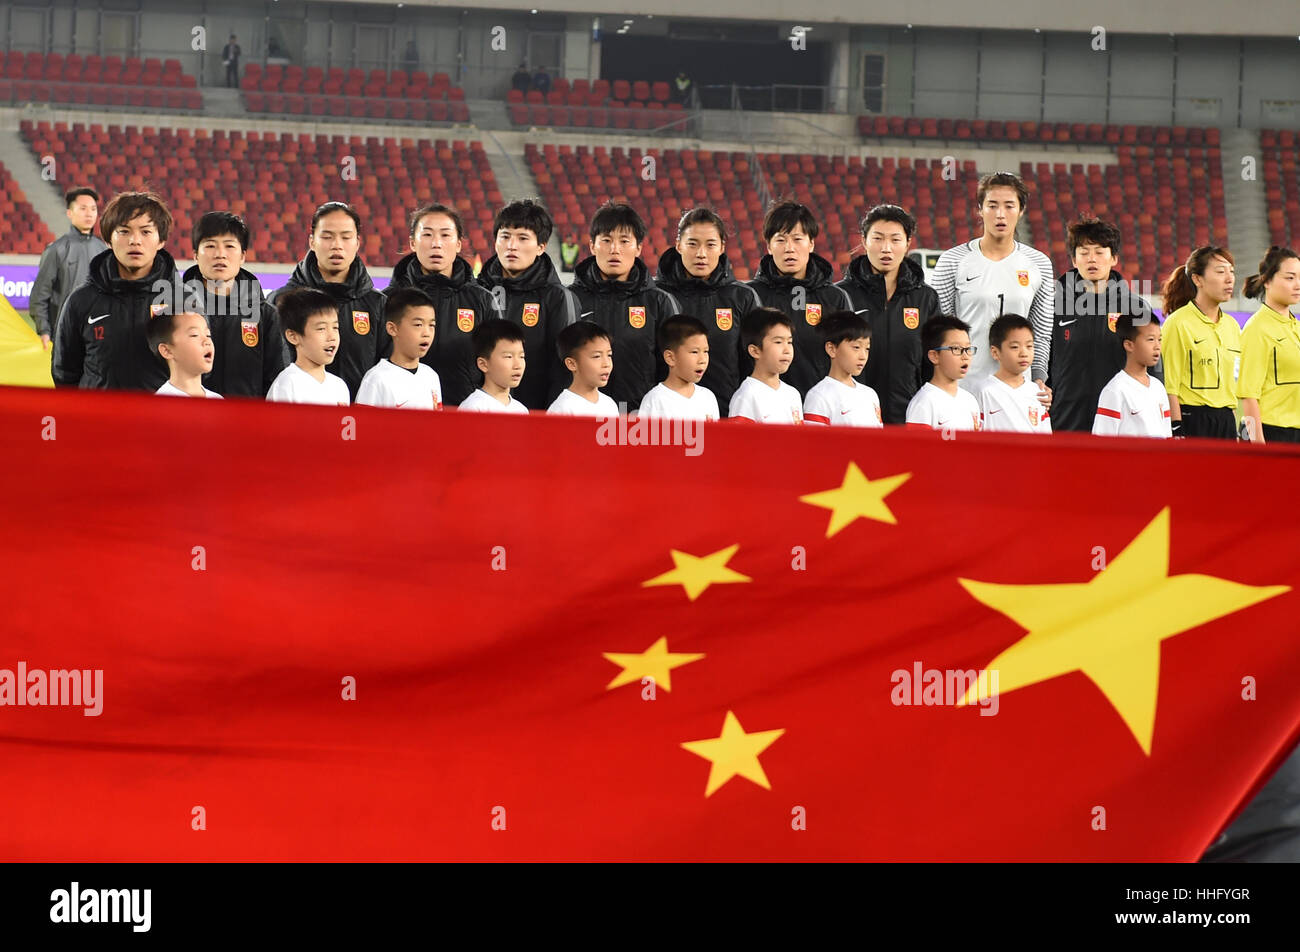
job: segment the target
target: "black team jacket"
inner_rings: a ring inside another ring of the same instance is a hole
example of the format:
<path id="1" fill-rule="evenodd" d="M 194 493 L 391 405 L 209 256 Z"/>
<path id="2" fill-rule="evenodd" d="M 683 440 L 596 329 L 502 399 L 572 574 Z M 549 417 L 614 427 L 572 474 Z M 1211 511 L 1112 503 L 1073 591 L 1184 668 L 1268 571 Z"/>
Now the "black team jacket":
<path id="1" fill-rule="evenodd" d="M 522 380 L 512 395 L 530 410 L 546 410 L 559 393 L 570 385 L 572 378 L 559 359 L 557 348 L 557 337 L 560 330 L 577 320 L 578 309 L 576 297 L 563 285 L 549 256 L 543 251 L 529 268 L 514 278 L 504 278 L 499 260 L 495 255 L 485 263 L 479 276 L 479 284 L 493 293 L 494 301 L 504 305 L 504 317 L 522 327 L 525 351 L 525 368 Z"/>
<path id="2" fill-rule="evenodd" d="M 852 310 L 851 301 L 846 292 L 832 283 L 833 270 L 829 261 L 815 254 L 810 255 L 804 279 L 800 280 L 779 272 L 770 253 L 761 259 L 757 277 L 749 282 L 765 306 L 777 308 L 791 319 L 793 328 L 794 352 L 792 363 L 781 379 L 798 390 L 801 398 L 830 372 L 830 359 L 825 350 L 820 324 L 824 317 L 837 310 Z M 746 355 L 745 368 L 752 367 L 752 361 Z M 799 290 L 802 290 L 803 306 L 799 306 Z"/>
<path id="3" fill-rule="evenodd" d="M 1110 271 L 1105 292 L 1095 292 L 1075 268 L 1057 278 L 1048 383 L 1054 394 L 1050 412 L 1053 431 L 1072 431 L 1091 432 L 1101 390 L 1126 364 L 1126 355 L 1122 341 L 1115 329 L 1115 319 L 1122 315 L 1149 319 L 1153 311 L 1147 301 L 1132 292 L 1119 273 Z"/>
<path id="4" fill-rule="evenodd" d="M 402 287 L 414 287 L 426 293 L 434 302 L 436 327 L 433 344 L 422 360 L 436 371 L 439 377 L 445 406 L 457 406 L 482 384 L 482 374 L 477 368 L 471 337 L 472 331 L 487 319 L 503 316 L 495 309 L 491 293 L 475 281 L 470 265 L 460 257 L 455 258 L 451 277 L 425 272 L 412 252 L 397 262 L 385 294 Z"/>
<path id="5" fill-rule="evenodd" d="M 226 397 L 264 398 L 272 382 L 286 365 L 285 344 L 275 308 L 267 301 L 259 281 L 252 273 L 242 269 L 237 273 L 229 295 L 220 295 L 208 289 L 197 265 L 184 272 L 186 300 L 195 304 L 207 318 L 214 343 L 213 369 L 203 379 L 204 386 Z"/>
<path id="6" fill-rule="evenodd" d="M 374 365 L 391 354 L 392 342 L 385 328 L 384 311 L 385 297 L 374 287 L 361 256 L 355 258 L 344 282 L 331 284 L 322 278 L 315 253 L 309 251 L 295 269 L 285 286 L 271 294 L 269 299 L 273 305 L 279 296 L 293 288 L 309 287 L 323 291 L 333 299 L 339 315 L 340 344 L 334 360 L 326 369 L 344 380 L 349 389 L 350 399 L 354 401 L 362 379 Z M 284 346 L 286 363 L 297 359 L 286 339 Z"/>
<path id="7" fill-rule="evenodd" d="M 894 297 L 887 300 L 884 275 L 873 269 L 866 255 L 853 258 L 847 269 L 847 276 L 836 285 L 848 294 L 854 311 L 868 321 L 872 333 L 870 355 L 860 381 L 874 389 L 881 403 L 883 423 L 904 425 L 908 403 L 930 376 L 930 368 L 921 344 L 921 327 L 940 311 L 937 292 L 924 283 L 924 272 L 919 264 L 906 257 L 901 262 Z"/>
<path id="8" fill-rule="evenodd" d="M 700 383 L 717 397 L 721 413 L 725 416 L 732 396 L 753 364 L 743 354 L 740 331 L 742 318 L 762 303 L 752 288 L 736 280 L 724 252 L 720 257 L 717 267 L 708 278 L 699 279 L 687 271 L 676 248 L 671 246 L 661 255 L 655 280 L 656 285 L 674 297 L 682 313 L 695 317 L 703 323 L 707 330 L 710 350 L 708 367 Z"/>
<path id="9" fill-rule="evenodd" d="M 152 306 L 169 307 L 175 298 L 176 280 L 175 261 L 164 248 L 158 251 L 149 275 L 132 281 L 121 277 L 112 249 L 99 253 L 90 263 L 87 282 L 71 293 L 62 304 L 53 341 L 52 376 L 56 386 L 69 387 L 155 391 L 170 378 L 168 368 L 160 356 L 151 352 L 146 339 Z"/>
<path id="10" fill-rule="evenodd" d="M 575 279 L 570 289 L 577 297 L 580 308 L 579 319 L 595 322 L 610 334 L 613 353 L 613 368 L 605 391 L 616 403 L 625 404 L 628 410 L 636 409 L 644 395 L 659 382 L 662 359 L 656 344 L 657 329 L 662 322 L 678 312 L 678 303 L 671 294 L 653 285 L 646 264 L 637 258 L 626 281 L 604 280 L 593 256 L 581 261 L 576 267 Z"/>

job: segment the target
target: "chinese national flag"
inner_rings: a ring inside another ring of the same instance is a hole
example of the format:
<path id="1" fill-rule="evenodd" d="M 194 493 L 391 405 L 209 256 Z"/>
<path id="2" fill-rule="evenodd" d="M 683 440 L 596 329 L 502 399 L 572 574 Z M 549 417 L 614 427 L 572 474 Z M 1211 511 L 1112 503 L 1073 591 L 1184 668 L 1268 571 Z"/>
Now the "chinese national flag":
<path id="1" fill-rule="evenodd" d="M 1292 514 L 1260 503 L 1258 487 L 1295 485 L 1300 454 L 1284 449 L 1068 436 L 1028 437 L 706 424 L 695 446 L 613 445 L 595 421 L 156 399 L 145 395 L 0 389 L 4 595 L 0 607 L 0 853 L 6 860 L 789 860 L 794 859 L 1195 860 L 1295 743 L 1300 726 L 1299 557 Z M 102 669 L 101 713 L 45 703 L 16 677 L 33 671 Z"/>

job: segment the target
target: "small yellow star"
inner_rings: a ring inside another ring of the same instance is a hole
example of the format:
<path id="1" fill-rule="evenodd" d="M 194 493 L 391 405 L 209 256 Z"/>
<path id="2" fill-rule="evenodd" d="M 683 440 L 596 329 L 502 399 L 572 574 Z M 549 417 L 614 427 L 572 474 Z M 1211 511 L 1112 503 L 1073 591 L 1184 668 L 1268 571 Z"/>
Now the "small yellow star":
<path id="1" fill-rule="evenodd" d="M 998 694 L 1077 671 L 1087 675 L 1121 716 L 1146 755 L 1150 755 L 1156 713 L 1161 641 L 1289 591 L 1289 586 L 1251 586 L 1212 576 L 1196 574 L 1169 575 L 1170 511 L 1166 506 L 1108 566 L 1088 582 L 1029 585 L 1006 585 L 959 579 L 960 584 L 977 600 L 1019 623 L 1028 633 L 986 666 L 999 674 Z M 974 685 L 959 704 L 974 703 L 993 692 L 986 683 L 983 693 Z"/>
<path id="2" fill-rule="evenodd" d="M 860 517 L 874 519 L 890 524 L 897 524 L 897 520 L 885 501 L 886 497 L 910 478 L 911 474 L 907 473 L 871 480 L 866 478 L 856 463 L 850 462 L 847 467 L 842 484 L 839 488 L 801 496 L 800 502 L 832 510 L 826 535 L 828 539 Z"/>
<path id="3" fill-rule="evenodd" d="M 699 557 L 676 550 L 669 550 L 676 568 L 642 583 L 643 587 L 682 584 L 690 601 L 694 601 L 713 583 L 721 584 L 752 581 L 749 577 L 728 568 L 726 564 L 739 548 L 737 544 L 703 557 Z"/>
<path id="4" fill-rule="evenodd" d="M 682 747 L 712 763 L 705 791 L 706 798 L 738 774 L 765 789 L 772 789 L 757 757 L 785 732 L 783 728 L 747 734 L 731 710 L 726 712 L 721 737 L 682 743 Z"/>
<path id="5" fill-rule="evenodd" d="M 649 677 L 666 691 L 671 691 L 670 674 L 672 669 L 698 660 L 706 656 L 701 653 L 672 653 L 667 651 L 667 637 L 662 637 L 642 653 L 603 653 L 603 657 L 624 669 L 607 685 L 607 691 L 629 683 L 639 682 L 645 677 Z"/>

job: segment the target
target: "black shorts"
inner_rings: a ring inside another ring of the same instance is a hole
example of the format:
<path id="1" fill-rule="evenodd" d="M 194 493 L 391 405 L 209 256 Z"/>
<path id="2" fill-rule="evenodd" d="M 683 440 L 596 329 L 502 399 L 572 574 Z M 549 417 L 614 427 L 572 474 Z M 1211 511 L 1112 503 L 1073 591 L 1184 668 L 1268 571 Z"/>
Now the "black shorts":
<path id="1" fill-rule="evenodd" d="M 1266 424 L 1261 424 L 1263 435 L 1266 443 L 1300 443 L 1300 428 L 1283 427 Z"/>
<path id="2" fill-rule="evenodd" d="M 1237 437 L 1235 418 L 1232 408 L 1215 408 L 1182 404 L 1181 409 L 1181 426 L 1177 435 L 1185 437 L 1215 438 L 1235 441 Z"/>

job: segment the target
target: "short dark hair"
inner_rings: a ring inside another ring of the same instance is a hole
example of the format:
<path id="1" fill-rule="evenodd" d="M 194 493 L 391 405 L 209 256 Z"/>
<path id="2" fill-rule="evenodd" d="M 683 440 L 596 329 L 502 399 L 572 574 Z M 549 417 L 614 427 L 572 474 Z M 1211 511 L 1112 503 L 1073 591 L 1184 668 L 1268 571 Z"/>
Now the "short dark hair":
<path id="1" fill-rule="evenodd" d="M 822 320 L 821 329 L 824 342 L 838 345 L 846 341 L 862 339 L 870 339 L 872 333 L 870 325 L 863 317 L 849 310 L 838 310 L 830 313 Z"/>
<path id="2" fill-rule="evenodd" d="M 647 228 L 642 218 L 631 206 L 624 203 L 607 202 L 596 210 L 591 220 L 589 228 L 589 237 L 593 242 L 600 235 L 612 235 L 621 228 L 631 231 L 637 243 L 642 243 L 647 233 Z"/>
<path id="3" fill-rule="evenodd" d="M 1018 314 L 1004 314 L 995 319 L 990 327 L 989 336 L 990 347 L 1001 347 L 1010 331 L 1014 329 L 1024 329 L 1032 332 L 1033 327 L 1026 317 Z"/>
<path id="4" fill-rule="evenodd" d="M 977 193 L 977 205 L 982 207 L 989 190 L 1000 187 L 1007 187 L 1015 190 L 1019 201 L 1021 212 L 1026 208 L 1028 200 L 1028 189 L 1023 180 L 1016 174 L 1009 172 L 995 172 L 983 176 L 979 181 Z"/>
<path id="5" fill-rule="evenodd" d="M 349 204 L 339 201 L 330 201 L 322 204 L 314 211 L 311 221 L 311 232 L 315 232 L 319 222 L 324 216 L 334 212 L 344 212 L 351 217 L 358 233 L 362 230 L 361 218 L 359 212 Z"/>
<path id="6" fill-rule="evenodd" d="M 443 214 L 451 219 L 456 229 L 457 240 L 462 239 L 465 232 L 463 220 L 459 213 L 453 208 L 444 204 L 436 202 L 431 202 L 414 210 L 409 217 L 409 237 L 414 239 L 419 223 L 423 217 L 433 214 Z"/>
<path id="7" fill-rule="evenodd" d="M 785 326 L 793 332 L 793 323 L 790 317 L 778 309 L 770 307 L 758 307 L 745 315 L 741 323 L 741 336 L 742 344 L 746 352 L 750 345 L 762 348 L 762 342 L 772 328 L 778 326 Z"/>
<path id="8" fill-rule="evenodd" d="M 557 336 L 557 350 L 561 360 L 572 356 L 591 341 L 601 339 L 610 340 L 610 333 L 599 325 L 591 321 L 579 320 L 563 328 Z"/>
<path id="9" fill-rule="evenodd" d="M 775 234 L 792 231 L 796 227 L 801 227 L 810 238 L 816 238 L 819 232 L 819 225 L 813 212 L 805 205 L 793 200 L 775 200 L 769 207 L 763 221 L 763 236 L 765 241 L 770 241 Z"/>
<path id="10" fill-rule="evenodd" d="M 941 314 L 933 316 L 922 326 L 921 337 L 924 354 L 943 345 L 943 340 L 946 334 L 951 331 L 963 331 L 969 334 L 970 325 L 954 316 Z"/>
<path id="11" fill-rule="evenodd" d="M 175 312 L 169 307 L 150 317 L 146 330 L 146 337 L 151 353 L 157 357 L 161 357 L 158 349 L 161 344 L 165 343 L 170 345 L 175 332 L 177 318 L 186 313 L 201 313 L 196 311 L 187 311 Z"/>
<path id="12" fill-rule="evenodd" d="M 523 344 L 524 340 L 520 326 L 510 320 L 499 318 L 492 318 L 482 322 L 470 335 L 476 358 L 489 359 L 499 342 L 504 341 Z"/>
<path id="13" fill-rule="evenodd" d="M 234 236 L 239 242 L 242 250 L 246 252 L 250 242 L 250 233 L 247 225 L 241 217 L 227 211 L 212 211 L 204 214 L 197 220 L 192 230 L 192 247 L 196 253 L 202 241 L 229 234 Z"/>
<path id="14" fill-rule="evenodd" d="M 313 315 L 327 312 L 337 316 L 338 310 L 333 298 L 325 292 L 314 288 L 295 288 L 291 290 L 285 290 L 276 295 L 275 304 L 283 332 L 292 331 L 300 335 L 304 333 L 307 321 Z"/>
<path id="15" fill-rule="evenodd" d="M 496 213 L 492 232 L 494 241 L 502 228 L 523 229 L 531 230 L 536 237 L 539 245 L 546 246 L 553 231 L 554 225 L 552 217 L 543 205 L 530 199 L 510 202 Z"/>
<path id="16" fill-rule="evenodd" d="M 1116 334 L 1123 341 L 1134 341 L 1142 328 L 1155 324 L 1159 326 L 1161 322 L 1156 314 L 1148 312 L 1149 313 L 1138 315 L 1122 314 L 1116 321 Z"/>
<path id="17" fill-rule="evenodd" d="M 660 352 L 678 349 L 691 337 L 698 335 L 707 335 L 707 330 L 705 326 L 699 319 L 687 314 L 674 314 L 662 322 L 657 329 L 657 344 Z"/>
<path id="18" fill-rule="evenodd" d="M 420 288 L 411 286 L 401 286 L 385 296 L 384 315 L 386 321 L 390 321 L 399 326 L 401 321 L 409 310 L 419 307 L 427 307 L 435 310 L 435 327 L 436 325 L 436 309 L 435 304 L 431 297 Z"/>
<path id="19" fill-rule="evenodd" d="M 65 194 L 65 208 L 70 208 L 78 197 L 89 196 L 98 204 L 100 200 L 100 195 L 94 188 L 82 186 L 68 190 Z"/>
<path id="20" fill-rule="evenodd" d="M 706 206 L 698 206 L 685 212 L 679 221 L 677 231 L 677 238 L 681 238 L 686 229 L 694 225 L 712 225 L 717 229 L 721 242 L 725 245 L 728 236 L 725 222 L 715 210 Z"/>
<path id="21" fill-rule="evenodd" d="M 1094 244 L 1110 249 L 1115 257 L 1118 257 L 1122 238 L 1121 232 L 1117 225 L 1094 217 L 1082 217 L 1067 225 L 1067 250 L 1072 259 L 1079 245 Z"/>
<path id="22" fill-rule="evenodd" d="M 880 204 L 870 209 L 862 220 L 859 231 L 864 238 L 867 234 L 871 225 L 879 221 L 885 221 L 897 223 L 903 227 L 906 236 L 910 241 L 914 235 L 917 224 L 916 219 L 901 206 L 890 204 Z"/>
<path id="23" fill-rule="evenodd" d="M 112 233 L 119 227 L 142 215 L 148 216 L 158 232 L 160 241 L 165 242 L 169 236 L 173 221 L 172 215 L 160 196 L 151 190 L 118 193 L 108 204 L 100 218 L 100 228 L 103 239 L 111 244 Z"/>

